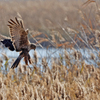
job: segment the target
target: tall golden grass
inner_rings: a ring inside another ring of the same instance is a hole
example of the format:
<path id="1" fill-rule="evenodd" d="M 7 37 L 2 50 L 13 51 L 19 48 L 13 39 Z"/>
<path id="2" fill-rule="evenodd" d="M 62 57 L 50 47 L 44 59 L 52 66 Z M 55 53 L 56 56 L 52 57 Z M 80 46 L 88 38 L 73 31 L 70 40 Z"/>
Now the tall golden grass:
<path id="1" fill-rule="evenodd" d="M 98 67 L 97 68 L 93 65 L 89 64 L 86 64 L 84 60 L 83 62 L 82 56 L 80 52 L 73 49 L 73 53 L 71 54 L 65 50 L 63 56 L 61 55 L 57 58 L 52 58 L 51 64 L 49 65 L 47 60 L 46 58 L 42 58 L 41 63 L 42 64 L 38 65 L 38 57 L 35 51 L 34 56 L 33 60 L 32 58 L 33 63 L 32 66 L 34 67 L 29 67 L 25 65 L 20 64 L 17 70 L 11 69 L 10 68 L 11 63 L 8 61 L 8 57 L 5 56 L 7 55 L 3 55 L 5 59 L 5 67 L 3 67 L 4 70 L 3 71 L 1 66 L 0 71 L 1 69 L 0 76 L 0 100 L 23 100 L 21 99 L 28 100 L 92 100 L 99 100 L 100 98 L 100 67 Z M 2 57 L 0 60 L 0 65 L 3 65 L 4 60 Z M 91 58 L 93 60 L 95 60 L 95 57 L 92 53 Z M 75 62 L 72 62 L 72 57 Z M 100 61 L 99 63 L 95 62 L 99 65 Z M 65 64 L 62 62 L 65 61 Z"/>

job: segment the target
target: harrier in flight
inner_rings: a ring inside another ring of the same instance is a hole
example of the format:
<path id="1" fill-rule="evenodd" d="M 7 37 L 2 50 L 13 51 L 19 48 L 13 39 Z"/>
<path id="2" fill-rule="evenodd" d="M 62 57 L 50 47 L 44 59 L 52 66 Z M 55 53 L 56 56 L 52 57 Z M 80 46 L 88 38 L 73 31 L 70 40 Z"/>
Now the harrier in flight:
<path id="1" fill-rule="evenodd" d="M 36 49 L 36 45 L 34 43 L 30 43 L 29 39 L 28 41 L 28 35 L 27 37 L 28 33 L 28 30 L 25 30 L 23 25 L 22 20 L 18 20 L 15 16 L 15 21 L 11 19 L 9 19 L 11 20 L 7 22 L 10 23 L 8 25 L 10 32 L 10 34 L 11 38 L 1 35 L 0 36 L 0 41 L 6 46 L 4 47 L 8 47 L 11 51 L 17 50 L 15 51 L 20 52 L 20 54 L 11 67 L 12 68 L 16 68 L 18 65 L 21 59 L 24 57 L 25 62 L 28 66 L 28 60 L 30 64 L 31 62 L 31 61 L 29 53 L 30 50 L 33 49 L 35 50 Z"/>

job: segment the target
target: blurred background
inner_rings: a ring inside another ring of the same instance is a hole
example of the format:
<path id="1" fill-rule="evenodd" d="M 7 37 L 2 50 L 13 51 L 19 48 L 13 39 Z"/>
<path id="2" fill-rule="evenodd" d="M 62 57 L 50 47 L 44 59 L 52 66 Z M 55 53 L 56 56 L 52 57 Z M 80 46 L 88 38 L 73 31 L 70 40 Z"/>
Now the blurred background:
<path id="1" fill-rule="evenodd" d="M 22 18 L 26 29 L 28 28 L 30 31 L 29 33 L 35 36 L 32 37 L 38 38 L 35 40 L 29 36 L 30 40 L 33 42 L 39 41 L 40 44 L 41 42 L 43 46 L 46 47 L 49 45 L 55 47 L 61 47 L 62 45 L 62 43 L 64 43 L 63 45 L 67 44 L 67 47 L 69 47 L 68 42 L 73 42 L 67 34 L 61 29 L 64 28 L 74 39 L 75 34 L 80 34 L 82 30 L 81 28 L 83 27 L 88 35 L 89 35 L 88 33 L 95 32 L 92 30 L 99 29 L 99 6 L 100 1 L 98 0 L 95 2 L 93 2 L 90 0 L 88 3 L 87 0 L 0 0 L 0 33 L 5 35 L 9 36 L 9 31 L 7 26 L 8 22 L 7 22 L 10 18 L 14 19 L 15 16 L 20 17 Z M 86 29 L 88 26 L 92 29 L 91 32 L 90 31 L 88 28 Z M 84 44 L 83 42 L 80 46 L 82 47 Z M 74 45 L 76 45 L 72 43 L 72 47 Z M 64 42 L 68 41 L 67 43 Z M 79 45 L 81 43 L 78 43 L 78 44 Z M 81 41 L 76 41 L 79 42 L 80 42 Z M 44 37 L 44 41 L 43 39 Z"/>

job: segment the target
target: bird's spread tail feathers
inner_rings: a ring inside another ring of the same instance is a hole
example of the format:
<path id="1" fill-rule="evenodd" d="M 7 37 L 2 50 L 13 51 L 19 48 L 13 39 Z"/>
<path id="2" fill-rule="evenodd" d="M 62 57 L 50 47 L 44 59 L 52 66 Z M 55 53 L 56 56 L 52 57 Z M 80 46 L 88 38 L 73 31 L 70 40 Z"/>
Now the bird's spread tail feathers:
<path id="1" fill-rule="evenodd" d="M 13 67 L 13 69 L 17 67 L 20 61 L 24 56 L 24 52 L 20 53 L 20 54 L 18 58 L 17 58 L 11 67 L 12 69 Z"/>

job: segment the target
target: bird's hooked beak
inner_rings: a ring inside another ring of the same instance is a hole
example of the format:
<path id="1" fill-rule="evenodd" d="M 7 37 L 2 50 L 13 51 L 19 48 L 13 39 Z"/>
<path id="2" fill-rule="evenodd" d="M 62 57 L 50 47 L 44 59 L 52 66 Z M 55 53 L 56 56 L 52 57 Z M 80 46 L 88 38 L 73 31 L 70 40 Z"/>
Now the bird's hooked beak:
<path id="1" fill-rule="evenodd" d="M 31 49 L 34 49 L 35 50 L 36 48 L 36 44 L 32 43 L 31 45 Z"/>

